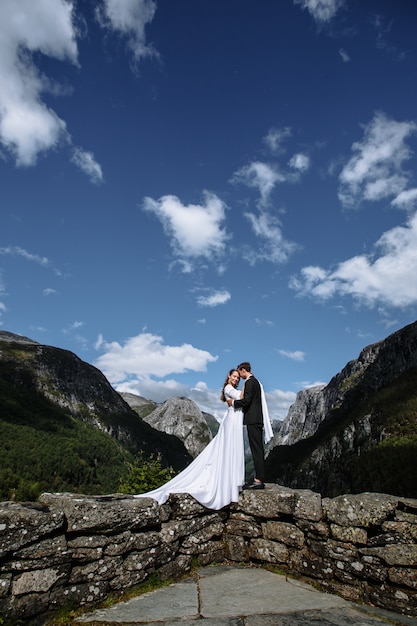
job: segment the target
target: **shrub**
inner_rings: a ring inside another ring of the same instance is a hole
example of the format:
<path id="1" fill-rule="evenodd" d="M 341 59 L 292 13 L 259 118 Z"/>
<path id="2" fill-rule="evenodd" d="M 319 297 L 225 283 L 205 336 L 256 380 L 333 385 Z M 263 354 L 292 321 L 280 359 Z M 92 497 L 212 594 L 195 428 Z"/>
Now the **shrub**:
<path id="1" fill-rule="evenodd" d="M 137 458 L 133 463 L 128 464 L 128 473 L 120 481 L 119 488 L 121 493 L 130 494 L 130 495 L 143 493 L 157 488 L 171 479 L 174 475 L 174 470 L 171 468 L 163 468 L 161 461 L 161 454 L 156 455 L 154 454 L 145 460 L 143 453 L 140 453 Z"/>

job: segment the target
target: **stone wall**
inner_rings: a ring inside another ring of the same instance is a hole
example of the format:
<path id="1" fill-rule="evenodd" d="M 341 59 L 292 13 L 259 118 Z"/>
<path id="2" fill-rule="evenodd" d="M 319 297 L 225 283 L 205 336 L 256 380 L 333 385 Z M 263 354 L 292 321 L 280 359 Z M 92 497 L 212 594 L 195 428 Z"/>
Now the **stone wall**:
<path id="1" fill-rule="evenodd" d="M 0 616 L 4 621 L 17 619 L 43 625 L 58 608 L 93 606 L 109 596 L 117 596 L 157 571 L 162 579 L 177 578 L 191 570 L 192 561 L 204 565 L 221 561 L 268 564 L 352 601 L 372 604 L 408 615 L 417 615 L 417 501 L 381 494 L 346 495 L 327 500 L 309 490 L 294 490 L 270 484 L 264 491 L 243 491 L 239 503 L 218 511 L 208 511 L 187 495 L 175 495 L 162 508 L 153 500 L 116 495 L 92 497 L 67 494 L 43 494 L 38 504 L 0 503 Z"/>

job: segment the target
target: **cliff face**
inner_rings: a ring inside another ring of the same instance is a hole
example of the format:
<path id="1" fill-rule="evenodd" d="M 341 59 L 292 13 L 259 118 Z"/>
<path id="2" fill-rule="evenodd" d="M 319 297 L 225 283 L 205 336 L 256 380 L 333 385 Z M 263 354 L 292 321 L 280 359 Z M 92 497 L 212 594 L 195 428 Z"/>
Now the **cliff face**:
<path id="1" fill-rule="evenodd" d="M 183 397 L 174 397 L 167 400 L 160 405 L 155 405 L 155 407 L 151 412 L 143 413 L 144 408 L 151 406 L 133 394 L 122 394 L 131 407 L 138 412 L 142 410 L 142 416 L 145 421 L 154 428 L 162 432 L 168 433 L 177 437 L 183 442 L 190 455 L 194 458 L 201 452 L 212 439 L 212 433 L 207 423 L 205 416 L 196 404 L 190 399 Z"/>
<path id="2" fill-rule="evenodd" d="M 305 390 L 299 393 L 274 441 L 275 446 L 267 457 L 267 477 L 288 486 L 314 488 L 323 494 L 332 495 L 364 489 L 371 491 L 385 491 L 402 495 L 414 495 L 417 490 L 413 477 L 417 477 L 417 463 L 413 459 L 417 450 L 417 324 L 413 323 L 379 342 L 364 348 L 357 359 L 351 361 L 324 387 Z"/>
<path id="3" fill-rule="evenodd" d="M 324 386 L 314 386 L 316 387 L 307 388 L 299 392 L 293 405 L 290 406 L 287 416 L 280 424 L 278 430 L 268 448 L 272 448 L 278 445 L 290 445 L 313 434 L 317 429 L 319 425 L 324 418 L 326 413 L 326 406 L 325 397 L 323 393 Z"/>
<path id="4" fill-rule="evenodd" d="M 1 446 L 0 473 L 11 471 L 10 466 L 18 467 L 14 478 L 17 482 L 22 474 L 30 474 L 27 464 L 32 462 L 34 479 L 36 474 L 35 466 L 43 477 L 42 481 L 46 480 L 43 465 L 48 463 L 55 449 L 62 452 L 56 454 L 55 466 L 50 469 L 51 481 L 59 475 L 58 486 L 70 487 L 77 478 L 76 463 L 81 467 L 92 466 L 91 470 L 99 473 L 101 466 L 115 464 L 120 466 L 140 451 L 146 456 L 160 454 L 163 465 L 172 467 L 178 471 L 187 465 L 191 459 L 182 442 L 172 436 L 155 430 L 140 418 L 114 389 L 99 370 L 83 361 L 69 351 L 43 345 L 29 339 L 2 331 L 0 335 L 0 418 Z M 107 490 L 116 486 L 100 484 L 101 478 L 95 482 L 97 489 Z M 14 448 L 26 445 L 28 458 L 25 466 L 25 454 Z M 61 467 L 72 462 L 74 467 L 61 472 Z M 51 444 L 47 455 L 44 447 Z"/>

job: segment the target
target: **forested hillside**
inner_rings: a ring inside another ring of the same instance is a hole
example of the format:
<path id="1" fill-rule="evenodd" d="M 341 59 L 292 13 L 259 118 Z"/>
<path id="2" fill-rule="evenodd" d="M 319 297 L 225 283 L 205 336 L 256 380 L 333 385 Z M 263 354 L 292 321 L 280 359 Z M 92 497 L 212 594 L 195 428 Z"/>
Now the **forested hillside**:
<path id="1" fill-rule="evenodd" d="M 131 409 L 111 386 L 100 371 L 84 362 L 70 352 L 42 345 L 9 333 L 0 332 L 0 499 L 35 499 L 43 491 L 68 491 L 91 494 L 101 494 L 115 492 L 128 471 L 128 466 L 139 453 L 145 458 L 160 455 L 162 466 L 179 471 L 192 460 L 181 441 L 175 437 L 157 431 L 147 424 Z"/>

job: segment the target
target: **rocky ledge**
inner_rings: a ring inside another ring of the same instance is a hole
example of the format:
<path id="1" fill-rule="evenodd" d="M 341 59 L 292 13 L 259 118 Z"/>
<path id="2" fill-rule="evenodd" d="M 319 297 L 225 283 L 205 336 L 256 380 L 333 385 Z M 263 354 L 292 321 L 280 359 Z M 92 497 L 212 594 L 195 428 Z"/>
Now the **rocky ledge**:
<path id="1" fill-rule="evenodd" d="M 307 490 L 293 490 L 270 483 L 264 491 L 242 493 L 239 502 L 218 511 L 206 510 L 188 495 L 172 495 L 166 505 L 160 506 L 153 499 L 136 499 L 131 496 L 114 495 L 93 497 L 68 494 L 43 494 L 37 504 L 0 503 L 0 617 L 40 624 L 60 608 L 70 606 L 94 606 L 110 595 L 115 596 L 146 579 L 149 574 L 157 571 L 162 579 L 176 579 L 191 570 L 192 561 L 204 566 L 216 562 L 269 564 L 354 602 L 362 602 L 410 616 L 417 615 L 417 501 L 384 494 L 367 493 L 322 499 L 320 494 Z"/>

